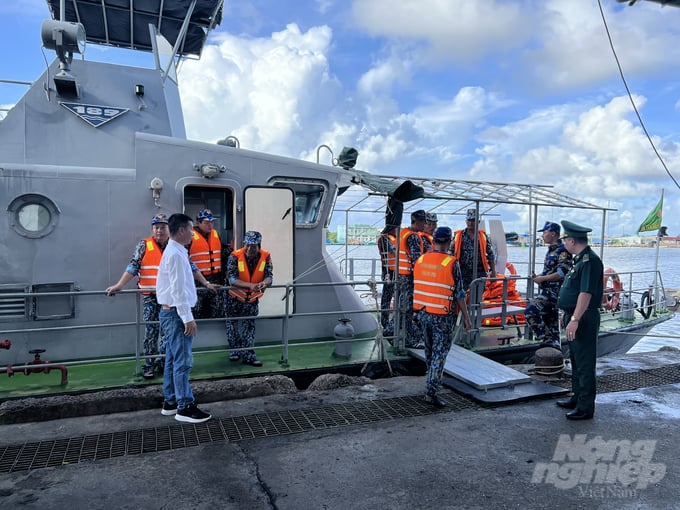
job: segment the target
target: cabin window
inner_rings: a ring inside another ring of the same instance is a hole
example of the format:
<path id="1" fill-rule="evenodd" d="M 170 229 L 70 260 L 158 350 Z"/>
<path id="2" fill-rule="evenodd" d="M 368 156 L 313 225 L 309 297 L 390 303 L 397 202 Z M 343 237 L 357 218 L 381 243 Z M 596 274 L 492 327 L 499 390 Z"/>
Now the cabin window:
<path id="1" fill-rule="evenodd" d="M 321 183 L 280 180 L 273 182 L 273 186 L 290 188 L 294 191 L 295 199 L 295 217 L 297 225 L 313 225 L 318 222 L 326 190 L 326 186 Z"/>
<path id="2" fill-rule="evenodd" d="M 23 237 L 32 238 L 39 238 L 44 237 L 53 231 L 56 226 L 58 221 L 59 209 L 50 199 L 42 195 L 36 194 L 27 194 L 15 198 L 8 207 L 10 225 L 13 230 Z"/>

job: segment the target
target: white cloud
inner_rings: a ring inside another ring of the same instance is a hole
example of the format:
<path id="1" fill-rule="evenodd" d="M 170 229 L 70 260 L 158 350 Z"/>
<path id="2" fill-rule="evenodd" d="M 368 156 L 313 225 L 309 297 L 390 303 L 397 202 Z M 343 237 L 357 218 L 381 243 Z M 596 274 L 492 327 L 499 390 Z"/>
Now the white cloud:
<path id="1" fill-rule="evenodd" d="M 526 40 L 534 20 L 531 9 L 523 12 L 519 4 L 492 0 L 456 2 L 444 0 L 404 0 L 397 2 L 390 0 L 355 0 L 353 4 L 354 21 L 369 34 L 397 40 L 408 39 L 425 45 L 424 58 L 439 62 L 457 60 L 470 63 L 500 49 L 507 50 L 518 47 Z"/>
<path id="2" fill-rule="evenodd" d="M 312 28 L 303 34 L 295 24 L 290 24 L 282 31 L 275 33 L 268 39 L 247 39 L 234 37 L 223 33 L 216 37 L 218 44 L 206 46 L 201 62 L 185 62 L 180 77 L 180 85 L 189 137 L 210 142 L 231 134 L 239 138 L 243 147 L 297 156 L 315 142 L 319 125 L 325 118 L 325 113 L 334 107 L 340 84 L 330 75 L 327 57 L 332 36 L 332 30 L 325 26 Z"/>

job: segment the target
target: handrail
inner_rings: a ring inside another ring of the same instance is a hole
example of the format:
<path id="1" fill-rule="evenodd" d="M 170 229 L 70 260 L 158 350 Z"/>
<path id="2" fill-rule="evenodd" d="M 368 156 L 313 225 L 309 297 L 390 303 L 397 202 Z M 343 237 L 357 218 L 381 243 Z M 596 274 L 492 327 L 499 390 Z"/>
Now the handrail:
<path id="1" fill-rule="evenodd" d="M 354 310 L 332 310 L 328 311 L 291 313 L 291 299 L 294 289 L 309 287 L 326 287 L 368 285 L 369 281 L 351 281 L 345 282 L 310 283 L 291 283 L 283 285 L 272 285 L 271 288 L 285 288 L 285 312 L 281 314 L 273 314 L 244 317 L 220 317 L 195 320 L 199 323 L 233 321 L 253 318 L 257 321 L 282 320 L 282 333 L 280 343 L 254 346 L 252 350 L 282 349 L 282 362 L 287 365 L 290 340 L 289 335 L 289 322 L 291 318 L 300 317 L 350 315 L 369 313 L 374 315 L 375 311 L 367 307 Z M 142 326 L 149 324 L 158 324 L 160 321 L 143 321 L 141 311 L 141 295 L 149 290 L 135 289 L 124 289 L 115 294 L 134 295 L 137 302 L 135 309 L 135 321 L 128 321 L 67 326 L 51 326 L 22 329 L 0 329 L 0 335 L 50 332 L 55 331 L 113 328 L 135 326 L 137 333 L 134 356 L 104 356 L 65 362 L 52 361 L 51 364 L 69 365 L 88 364 L 135 360 L 137 373 L 141 371 L 141 362 L 143 358 L 159 358 L 164 355 L 142 355 L 140 348 L 143 339 Z M 49 292 L 2 293 L 0 299 L 14 298 L 69 296 L 105 296 L 105 291 L 58 291 Z M 329 340 L 320 340 L 312 342 L 295 342 L 296 346 L 346 343 L 356 341 L 356 339 L 343 340 L 334 338 Z M 237 352 L 249 348 L 215 348 L 204 351 L 195 351 L 195 355 L 220 352 Z M 227 289 L 231 287 L 221 285 L 220 289 Z M 208 290 L 200 288 L 198 292 L 208 292 Z M 370 336 L 363 340 L 371 340 Z"/>

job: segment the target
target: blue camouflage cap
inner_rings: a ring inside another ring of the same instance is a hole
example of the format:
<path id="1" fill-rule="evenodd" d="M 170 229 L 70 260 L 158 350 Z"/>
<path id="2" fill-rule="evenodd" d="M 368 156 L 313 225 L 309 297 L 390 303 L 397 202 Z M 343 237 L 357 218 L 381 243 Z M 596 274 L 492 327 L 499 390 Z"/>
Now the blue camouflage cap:
<path id="1" fill-rule="evenodd" d="M 162 213 L 159 213 L 153 217 L 151 222 L 152 226 L 158 224 L 162 223 L 163 224 L 168 224 L 168 219 L 166 215 Z"/>
<path id="2" fill-rule="evenodd" d="M 425 211 L 423 210 L 417 210 L 411 213 L 411 221 L 424 221 L 427 219 L 427 215 Z"/>
<path id="3" fill-rule="evenodd" d="M 446 242 L 451 241 L 452 237 L 452 229 L 444 226 L 445 227 L 440 227 L 436 228 L 433 234 L 433 239 L 435 242 L 442 243 Z"/>
<path id="4" fill-rule="evenodd" d="M 210 209 L 203 209 L 198 212 L 197 217 L 196 216 L 197 221 L 204 221 L 202 220 L 214 221 L 214 217 Z"/>
<path id="5" fill-rule="evenodd" d="M 244 244 L 261 244 L 262 238 L 262 236 L 260 232 L 252 230 L 245 232 L 245 235 L 243 243 Z"/>
<path id="6" fill-rule="evenodd" d="M 426 213 L 426 221 L 432 223 L 436 223 L 438 222 L 438 218 L 436 213 Z"/>
<path id="7" fill-rule="evenodd" d="M 546 222 L 542 229 L 538 230 L 540 232 L 546 231 L 550 231 L 555 233 L 559 235 L 561 232 L 561 228 L 559 224 L 553 222 L 547 221 Z"/>

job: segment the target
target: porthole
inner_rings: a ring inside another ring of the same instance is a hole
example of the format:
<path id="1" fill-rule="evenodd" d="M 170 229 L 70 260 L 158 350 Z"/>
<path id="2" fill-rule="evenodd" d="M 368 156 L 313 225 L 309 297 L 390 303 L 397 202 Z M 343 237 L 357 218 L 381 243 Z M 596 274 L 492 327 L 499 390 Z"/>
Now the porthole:
<path id="1" fill-rule="evenodd" d="M 10 227 L 21 236 L 29 238 L 40 238 L 46 236 L 53 231 L 58 222 L 59 210 L 55 203 L 45 196 L 37 194 L 27 194 L 18 197 L 11 202 L 8 208 Z"/>

